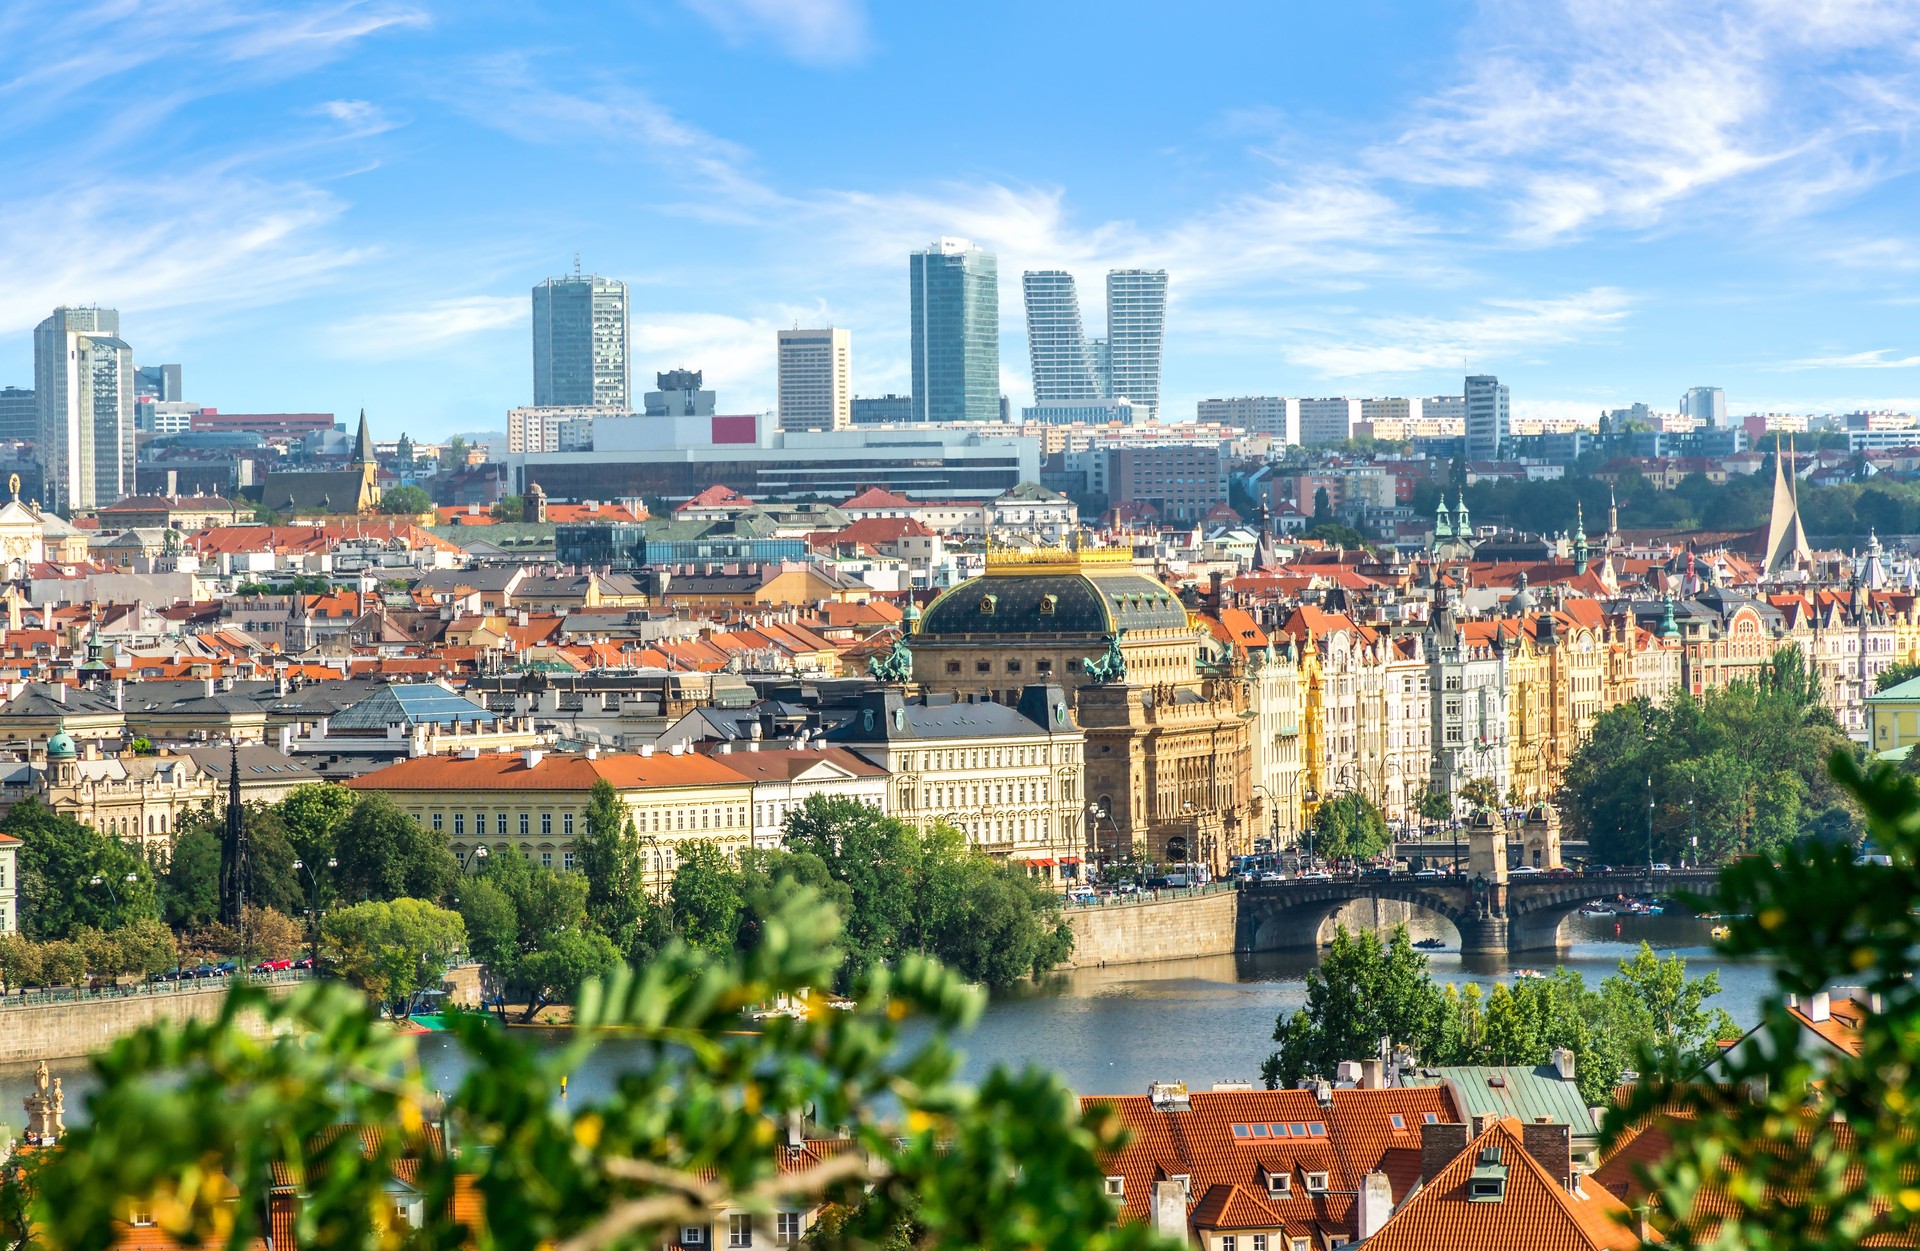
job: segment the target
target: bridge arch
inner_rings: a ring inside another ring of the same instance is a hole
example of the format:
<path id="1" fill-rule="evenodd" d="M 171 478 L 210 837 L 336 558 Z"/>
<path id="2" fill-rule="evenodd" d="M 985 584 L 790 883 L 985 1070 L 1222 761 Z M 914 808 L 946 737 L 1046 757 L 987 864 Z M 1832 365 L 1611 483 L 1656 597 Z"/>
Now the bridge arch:
<path id="1" fill-rule="evenodd" d="M 1326 921 L 1346 905 L 1361 900 L 1387 900 L 1401 902 L 1437 915 L 1461 932 L 1466 893 L 1464 886 L 1443 886 L 1436 889 L 1385 881 L 1335 881 L 1327 882 L 1274 884 L 1243 888 L 1240 899 L 1239 946 L 1242 951 L 1311 950 L 1320 946 L 1320 932 Z M 1448 896 L 1460 895 L 1458 902 Z"/>

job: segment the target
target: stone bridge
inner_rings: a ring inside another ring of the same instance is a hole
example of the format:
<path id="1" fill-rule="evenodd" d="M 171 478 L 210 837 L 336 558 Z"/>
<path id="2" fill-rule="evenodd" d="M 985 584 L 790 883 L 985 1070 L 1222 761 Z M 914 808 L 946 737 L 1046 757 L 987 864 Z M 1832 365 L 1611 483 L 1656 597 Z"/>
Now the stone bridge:
<path id="1" fill-rule="evenodd" d="M 1618 871 L 1585 875 L 1549 873 L 1513 875 L 1506 883 L 1482 877 L 1417 878 L 1406 875 L 1244 884 L 1239 892 L 1236 947 L 1243 951 L 1315 947 L 1321 925 L 1345 904 L 1362 899 L 1395 900 L 1423 908 L 1450 921 L 1460 934 L 1463 953 L 1512 952 L 1558 948 L 1560 922 L 1590 901 L 1621 895 L 1666 895 L 1678 892 L 1711 893 L 1718 880 L 1716 869 L 1660 873 Z"/>

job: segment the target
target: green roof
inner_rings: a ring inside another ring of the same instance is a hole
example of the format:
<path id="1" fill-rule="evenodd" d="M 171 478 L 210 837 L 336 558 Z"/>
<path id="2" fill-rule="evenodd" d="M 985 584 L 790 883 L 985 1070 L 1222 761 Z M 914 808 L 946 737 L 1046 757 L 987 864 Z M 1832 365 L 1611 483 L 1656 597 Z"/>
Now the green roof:
<path id="1" fill-rule="evenodd" d="M 1891 688 L 1867 697 L 1867 702 L 1920 701 L 1920 676 L 1897 684 Z"/>
<path id="2" fill-rule="evenodd" d="M 1575 1081 L 1561 1079 L 1552 1064 L 1536 1066 L 1441 1066 L 1405 1080 L 1410 1084 L 1436 1084 L 1434 1079 L 1421 1080 L 1425 1073 L 1432 1071 L 1458 1091 L 1464 1111 L 1472 1116 L 1493 1115 L 1509 1116 L 1530 1124 L 1545 1116 L 1548 1123 L 1569 1125 L 1577 1155 L 1596 1146 L 1599 1132 Z"/>

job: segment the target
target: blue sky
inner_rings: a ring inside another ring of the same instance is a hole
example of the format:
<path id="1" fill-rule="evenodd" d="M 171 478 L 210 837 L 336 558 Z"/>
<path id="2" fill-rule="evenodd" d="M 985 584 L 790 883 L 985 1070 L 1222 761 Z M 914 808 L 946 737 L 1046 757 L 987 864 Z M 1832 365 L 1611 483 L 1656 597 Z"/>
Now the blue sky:
<path id="1" fill-rule="evenodd" d="M 528 288 L 573 261 L 632 284 L 636 391 L 660 368 L 702 367 L 729 412 L 771 407 L 774 329 L 826 320 L 853 330 L 856 395 L 907 391 L 906 252 L 944 233 L 968 236 L 1001 256 L 1004 380 L 1018 403 L 1028 388 L 1018 275 L 1025 268 L 1071 268 L 1092 305 L 1107 267 L 1146 264 L 1171 271 L 1164 411 L 1182 417 L 1209 394 L 1456 394 L 1463 371 L 1499 372 L 1522 413 L 1582 413 L 1641 399 L 1669 410 L 1688 385 L 1724 385 L 1735 411 L 1920 408 L 1920 11 L 1912 0 L 1404 0 L 917 4 L 852 0 L 665 0 L 264 5 L 216 0 L 4 0 L 0 24 L 0 384 L 31 385 L 31 326 L 58 302 L 118 305 L 140 361 L 185 363 L 188 398 L 231 411 L 368 411 L 380 438 L 504 427 L 504 409 L 531 399 Z"/>

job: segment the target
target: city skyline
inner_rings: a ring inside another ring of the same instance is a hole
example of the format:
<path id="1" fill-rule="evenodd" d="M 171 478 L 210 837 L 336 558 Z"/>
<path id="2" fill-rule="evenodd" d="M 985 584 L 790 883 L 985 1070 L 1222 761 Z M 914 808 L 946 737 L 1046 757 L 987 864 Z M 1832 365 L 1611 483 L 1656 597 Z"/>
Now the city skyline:
<path id="1" fill-rule="evenodd" d="M 701 368 L 748 410 L 775 406 L 775 330 L 794 323 L 848 327 L 863 344 L 852 390 L 863 397 L 910 390 L 902 256 L 945 233 L 972 238 L 1007 270 L 1062 269 L 1090 287 L 1109 269 L 1164 268 L 1178 276 L 1165 350 L 1162 416 L 1187 417 L 1209 395 L 1432 395 L 1483 372 L 1512 385 L 1514 419 L 1673 401 L 1691 386 L 1723 386 L 1730 412 L 1920 407 L 1912 286 L 1920 248 L 1908 213 L 1918 151 L 1906 117 L 1920 15 L 1896 6 L 1657 5 L 1628 17 L 1567 5 L 1367 6 L 1322 14 L 1230 5 L 1199 21 L 1122 4 L 1096 29 L 1057 13 L 1016 26 L 1011 6 L 981 5 L 975 38 L 1018 50 L 1005 76 L 959 91 L 970 67 L 932 55 L 932 15 L 831 0 L 785 5 L 659 2 L 608 20 L 537 9 L 480 22 L 431 5 L 285 6 L 267 15 L 155 4 L 133 19 L 27 3 L 0 53 L 17 174 L 0 197 L 0 386 L 31 386 L 32 328 L 57 305 L 118 307 L 140 352 L 194 369 L 197 400 L 230 410 L 376 410 L 428 437 L 503 424 L 506 408 L 529 403 L 525 291 L 581 252 L 592 269 L 633 284 L 631 369 Z M 1001 287 L 1000 380 L 1016 409 L 1031 398 L 1020 291 Z M 1144 56 L 1208 67 L 1114 98 L 1093 88 L 1108 65 Z M 1274 45 L 1311 50 L 1310 65 L 1283 78 L 1243 72 Z M 82 145 L 53 141 L 51 123 L 83 104 L 96 123 Z M 873 98 L 918 99 L 913 127 L 876 115 Z M 194 64 L 158 97 L 151 74 Z"/>

